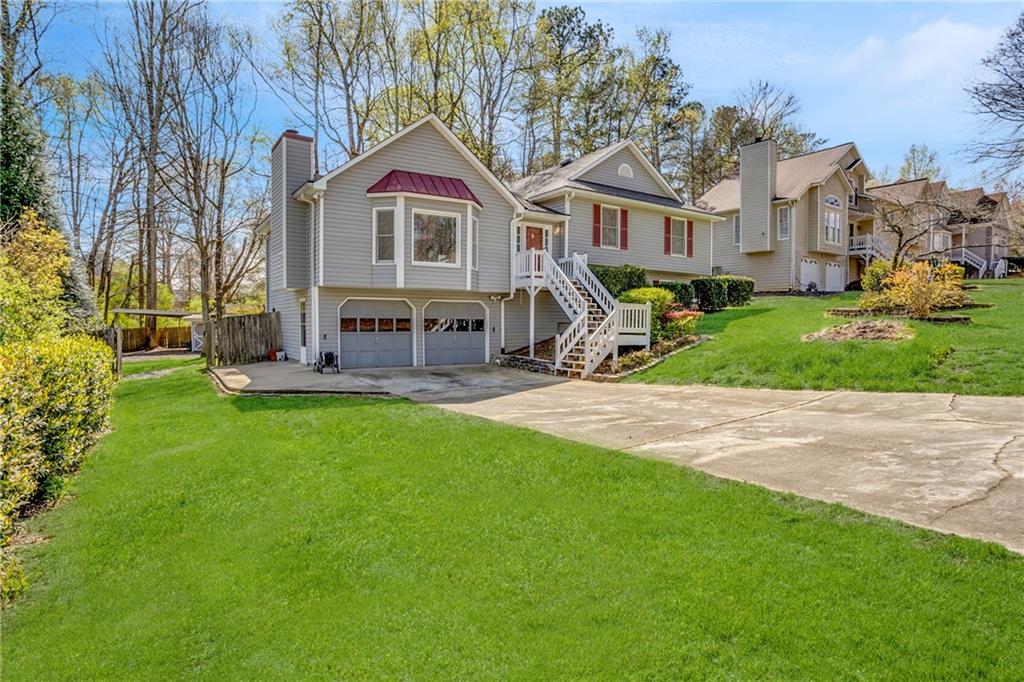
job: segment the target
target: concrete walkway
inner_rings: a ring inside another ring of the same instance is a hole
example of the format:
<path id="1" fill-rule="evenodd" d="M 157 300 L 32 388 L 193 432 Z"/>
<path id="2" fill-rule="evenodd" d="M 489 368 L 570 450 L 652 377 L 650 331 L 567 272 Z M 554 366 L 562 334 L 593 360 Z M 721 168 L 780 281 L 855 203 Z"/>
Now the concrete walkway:
<path id="1" fill-rule="evenodd" d="M 902 394 L 760 390 L 695 386 L 677 387 L 571 381 L 481 398 L 471 393 L 415 394 L 410 397 L 464 413 L 537 429 L 551 434 L 700 469 L 714 475 L 849 506 L 927 528 L 993 541 L 1024 554 L 1024 399 L 954 396 L 947 394 Z"/>

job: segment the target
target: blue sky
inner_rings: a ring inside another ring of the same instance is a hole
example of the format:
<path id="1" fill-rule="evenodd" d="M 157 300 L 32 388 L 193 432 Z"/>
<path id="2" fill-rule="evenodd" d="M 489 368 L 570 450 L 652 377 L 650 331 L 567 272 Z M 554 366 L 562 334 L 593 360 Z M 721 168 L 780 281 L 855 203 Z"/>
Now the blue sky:
<path id="1" fill-rule="evenodd" d="M 871 168 L 897 167 L 910 143 L 926 143 L 937 151 L 956 184 L 977 183 L 981 169 L 970 164 L 961 150 L 980 130 L 961 86 L 978 73 L 978 63 L 1009 25 L 1024 9 L 1024 1 L 997 3 L 771 3 L 581 2 L 590 17 L 610 24 L 619 42 L 631 42 L 638 26 L 659 26 L 671 30 L 673 55 L 693 86 L 692 97 L 711 105 L 729 102 L 737 89 L 753 79 L 764 78 L 789 87 L 801 99 L 800 123 L 835 144 L 854 140 Z M 96 35 L 104 17 L 123 11 L 119 4 L 72 4 L 50 36 L 50 52 L 58 68 L 79 72 L 96 56 Z M 214 10 L 264 30 L 282 7 L 280 3 L 217 3 Z M 261 125 L 271 134 L 294 123 L 280 104 L 269 97 L 261 105 Z"/>

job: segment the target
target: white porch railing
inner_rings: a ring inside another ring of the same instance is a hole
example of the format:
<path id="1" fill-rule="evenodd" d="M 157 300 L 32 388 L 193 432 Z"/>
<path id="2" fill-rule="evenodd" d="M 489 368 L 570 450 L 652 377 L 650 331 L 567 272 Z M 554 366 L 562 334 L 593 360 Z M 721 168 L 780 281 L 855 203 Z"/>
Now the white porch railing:
<path id="1" fill-rule="evenodd" d="M 871 257 L 876 257 L 889 258 L 892 254 L 892 247 L 888 240 L 878 236 L 870 234 L 850 236 L 848 249 L 849 255 L 861 255 Z"/>
<path id="2" fill-rule="evenodd" d="M 587 265 L 587 263 L 578 253 L 574 253 L 572 257 L 574 264 L 574 275 L 577 281 L 579 281 L 606 313 L 610 313 L 617 306 L 617 301 L 597 278 Z"/>
<path id="3" fill-rule="evenodd" d="M 620 314 L 620 333 L 634 335 L 646 335 L 648 344 L 649 344 L 651 324 L 651 306 L 649 303 L 643 304 L 637 304 L 623 303 L 619 302 L 618 307 Z"/>
<path id="4" fill-rule="evenodd" d="M 1006 277 L 1008 270 L 1008 262 L 1006 258 L 1001 258 L 995 266 L 993 270 L 993 274 L 994 278 L 998 279 Z"/>
<path id="5" fill-rule="evenodd" d="M 949 260 L 969 264 L 978 272 L 978 277 L 981 278 L 987 270 L 989 265 L 986 260 L 978 256 L 968 248 L 962 247 L 957 247 L 950 250 Z"/>

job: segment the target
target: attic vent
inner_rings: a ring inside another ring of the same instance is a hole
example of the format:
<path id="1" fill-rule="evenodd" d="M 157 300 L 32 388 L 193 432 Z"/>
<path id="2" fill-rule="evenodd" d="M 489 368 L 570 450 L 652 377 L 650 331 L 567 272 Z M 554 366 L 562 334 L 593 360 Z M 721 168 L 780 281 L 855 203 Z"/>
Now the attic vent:
<path id="1" fill-rule="evenodd" d="M 618 175 L 622 177 L 629 178 L 633 178 L 634 176 L 633 171 L 630 165 L 626 163 L 622 163 L 618 168 Z"/>
<path id="2" fill-rule="evenodd" d="M 563 167 L 571 163 L 575 159 L 569 158 L 563 158 L 559 163 L 559 167 Z"/>

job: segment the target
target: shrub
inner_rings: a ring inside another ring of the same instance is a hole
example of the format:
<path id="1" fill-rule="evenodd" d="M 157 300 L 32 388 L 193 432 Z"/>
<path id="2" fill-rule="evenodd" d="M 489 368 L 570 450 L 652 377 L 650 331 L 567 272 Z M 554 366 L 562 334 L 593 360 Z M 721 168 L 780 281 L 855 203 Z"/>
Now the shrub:
<path id="1" fill-rule="evenodd" d="M 884 281 L 888 278 L 892 271 L 892 267 L 890 261 L 877 259 L 869 264 L 860 280 L 863 291 L 868 292 L 881 292 Z"/>
<path id="2" fill-rule="evenodd" d="M 865 291 L 858 303 L 862 309 L 904 309 L 913 317 L 923 317 L 929 315 L 933 310 L 941 308 L 954 308 L 963 306 L 968 300 L 962 289 L 963 268 L 946 264 L 935 268 L 929 262 L 918 262 L 911 265 L 894 270 L 883 280 L 878 291 Z"/>
<path id="3" fill-rule="evenodd" d="M 671 292 L 660 287 L 648 287 L 631 289 L 621 294 L 618 298 L 621 302 L 638 304 L 651 303 L 651 311 L 652 319 L 661 320 L 673 302 L 673 297 Z"/>
<path id="4" fill-rule="evenodd" d="M 663 334 L 664 338 L 675 339 L 685 336 L 690 336 L 695 334 L 699 321 L 703 317 L 703 313 L 696 311 L 671 311 L 666 314 L 666 321 L 664 327 Z"/>
<path id="5" fill-rule="evenodd" d="M 645 287 L 648 285 L 645 268 L 630 265 L 616 266 L 591 265 L 590 269 L 612 296 L 618 298 L 622 293 L 632 289 Z"/>
<path id="6" fill-rule="evenodd" d="M 645 350 L 639 350 L 619 357 L 618 362 L 618 371 L 629 371 L 643 366 L 651 362 L 655 357 L 652 352 Z"/>
<path id="7" fill-rule="evenodd" d="M 697 278 L 691 281 L 700 310 L 709 312 L 724 309 L 728 304 L 728 286 L 725 280 L 718 277 Z"/>
<path id="8" fill-rule="evenodd" d="M 694 299 L 694 290 L 692 285 L 687 282 L 660 282 L 657 286 L 666 289 L 672 293 L 676 302 L 686 307 L 690 306 Z"/>
<path id="9" fill-rule="evenodd" d="M 755 286 L 755 280 L 749 277 L 729 275 L 721 275 L 716 278 L 725 282 L 727 287 L 727 295 L 728 305 L 732 307 L 737 307 L 749 304 L 752 298 Z"/>
<path id="10" fill-rule="evenodd" d="M 60 480 L 76 469 L 106 423 L 114 380 L 111 350 L 103 343 L 84 335 L 47 341 L 0 345 L 0 422 L 4 427 L 0 433 L 0 453 L 4 474 L 0 489 L 0 548 L 8 542 L 14 517 L 24 505 L 44 498 L 46 491 L 59 488 Z"/>

